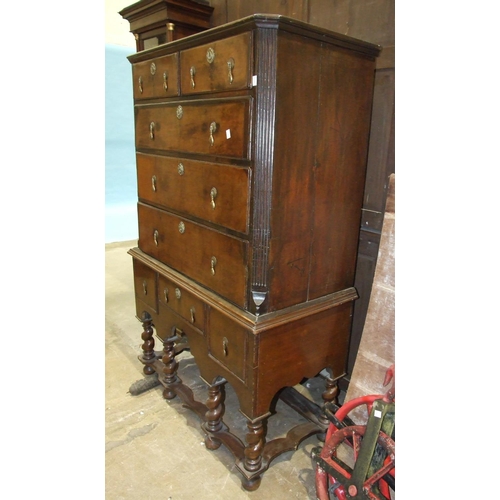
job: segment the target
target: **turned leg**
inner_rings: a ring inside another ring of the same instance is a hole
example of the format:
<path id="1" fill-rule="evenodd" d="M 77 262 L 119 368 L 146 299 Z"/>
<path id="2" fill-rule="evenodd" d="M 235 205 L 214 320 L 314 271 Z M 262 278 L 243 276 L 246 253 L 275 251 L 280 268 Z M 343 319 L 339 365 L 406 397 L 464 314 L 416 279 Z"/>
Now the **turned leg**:
<path id="1" fill-rule="evenodd" d="M 323 404 L 323 410 L 319 419 L 322 424 L 328 426 L 330 422 L 324 411 L 325 404 L 336 401 L 337 395 L 338 397 L 339 390 L 337 382 L 328 377 L 327 376 L 325 384 L 325 390 L 322 394 Z M 319 437 L 322 438 L 321 434 Z M 324 434 L 323 437 L 324 440 Z"/>
<path id="2" fill-rule="evenodd" d="M 179 380 L 178 379 L 176 374 L 178 367 L 178 363 L 175 358 L 175 343 L 172 339 L 168 339 L 163 342 L 164 347 L 163 352 L 162 361 L 164 365 L 163 370 L 163 379 L 166 384 L 172 384 Z M 166 399 L 172 399 L 177 395 L 174 391 L 168 387 L 166 387 L 163 392 L 163 397 Z"/>
<path id="3" fill-rule="evenodd" d="M 214 433 L 220 431 L 223 427 L 222 422 L 222 418 L 224 411 L 224 401 L 225 397 L 224 390 L 225 379 L 218 377 L 215 383 L 208 388 L 209 395 L 206 404 L 208 410 L 205 415 L 206 420 L 204 426 L 205 430 L 209 433 Z M 205 438 L 205 444 L 208 449 L 215 450 L 219 448 L 221 444 L 221 440 L 207 434 Z"/>
<path id="4" fill-rule="evenodd" d="M 246 435 L 246 439 L 247 445 L 244 451 L 244 468 L 250 472 L 255 472 L 259 471 L 262 465 L 262 455 L 265 443 L 265 438 L 266 430 L 265 425 L 268 415 L 267 415 L 256 421 L 248 421 L 247 424 L 248 432 Z M 249 491 L 254 491 L 259 487 L 261 480 L 260 474 L 249 480 L 244 479 L 242 484 L 244 488 Z"/>
<path id="5" fill-rule="evenodd" d="M 154 331 L 152 325 L 152 317 L 148 313 L 144 311 L 141 316 L 141 320 L 143 327 L 143 332 L 141 337 L 144 342 L 142 345 L 143 354 L 142 355 L 142 361 L 145 365 L 143 368 L 143 373 L 146 375 L 152 375 L 155 371 L 151 365 L 155 360 L 155 356 L 154 347 L 155 343 L 153 337 Z"/>

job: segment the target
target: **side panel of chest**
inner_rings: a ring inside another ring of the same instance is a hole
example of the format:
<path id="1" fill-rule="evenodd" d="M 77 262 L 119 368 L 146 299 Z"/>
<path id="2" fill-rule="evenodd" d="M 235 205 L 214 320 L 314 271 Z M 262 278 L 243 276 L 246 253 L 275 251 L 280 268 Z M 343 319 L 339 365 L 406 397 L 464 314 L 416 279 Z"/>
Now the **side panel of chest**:
<path id="1" fill-rule="evenodd" d="M 254 234 L 267 235 L 267 240 L 254 238 L 254 254 L 252 282 L 253 289 L 265 297 L 262 309 L 268 312 L 278 310 L 342 290 L 353 285 L 365 171 L 374 71 L 374 61 L 366 57 L 320 41 L 288 33 L 279 33 L 274 37 L 264 34 L 262 42 L 268 42 L 275 52 L 275 67 L 269 62 L 265 70 L 275 78 L 270 78 L 274 92 L 269 93 L 266 104 L 271 107 L 272 113 L 262 119 L 257 110 L 256 147 L 265 151 L 256 153 L 254 207 Z M 266 90 L 261 88 L 257 97 L 257 105 L 266 95 Z M 261 59 L 265 59 L 267 45 L 258 48 Z M 272 126 L 272 143 L 267 141 Z M 259 128 L 259 118 L 267 124 Z"/>

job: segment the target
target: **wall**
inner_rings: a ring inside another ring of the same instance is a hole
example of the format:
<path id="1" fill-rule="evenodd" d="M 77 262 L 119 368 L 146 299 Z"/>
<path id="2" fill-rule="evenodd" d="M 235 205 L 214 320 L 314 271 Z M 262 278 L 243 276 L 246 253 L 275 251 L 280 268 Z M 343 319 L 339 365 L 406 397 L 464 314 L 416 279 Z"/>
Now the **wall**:
<path id="1" fill-rule="evenodd" d="M 105 43 L 108 44 L 129 47 L 135 50 L 135 43 L 134 36 L 129 31 L 129 23 L 118 14 L 119 11 L 136 2 L 133 0 L 105 0 Z"/>
<path id="2" fill-rule="evenodd" d="M 135 39 L 129 31 L 129 23 L 118 14 L 119 10 L 131 4 L 131 0 L 106 0 L 105 7 L 105 170 L 105 243 L 138 239 L 136 200 L 137 194 L 135 168 L 132 83 L 131 68 L 126 56 L 135 52 Z"/>

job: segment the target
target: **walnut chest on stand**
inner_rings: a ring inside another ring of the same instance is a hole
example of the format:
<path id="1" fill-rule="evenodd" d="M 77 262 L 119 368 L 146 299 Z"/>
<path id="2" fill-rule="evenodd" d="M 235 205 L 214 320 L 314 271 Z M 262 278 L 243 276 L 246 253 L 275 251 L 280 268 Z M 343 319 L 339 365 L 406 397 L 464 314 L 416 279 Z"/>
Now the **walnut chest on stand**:
<path id="1" fill-rule="evenodd" d="M 146 375 L 157 373 L 167 399 L 178 397 L 201 418 L 207 448 L 216 449 L 223 443 L 234 455 L 244 489 L 255 490 L 272 459 L 314 433 L 323 433 L 328 425 L 320 405 L 301 396 L 293 386 L 322 372 L 327 382 L 323 401 L 333 401 L 338 390 L 335 381 L 345 373 L 352 312 L 357 293 L 353 287 L 367 154 L 375 63 L 380 47 L 279 16 L 259 14 L 129 56 L 132 63 L 137 161 L 139 246 L 128 251 L 133 258 L 137 315 L 143 324 L 141 361 Z M 265 425 L 277 396 L 310 420 L 291 429 L 286 438 L 266 442 Z M 189 349 L 208 388 L 206 403 L 194 400 L 192 391 L 182 383 L 175 355 L 183 349 Z M 243 441 L 229 430 L 221 417 L 225 382 L 233 387 L 249 429 Z M 155 351 L 154 333 L 163 344 L 163 352 Z"/>

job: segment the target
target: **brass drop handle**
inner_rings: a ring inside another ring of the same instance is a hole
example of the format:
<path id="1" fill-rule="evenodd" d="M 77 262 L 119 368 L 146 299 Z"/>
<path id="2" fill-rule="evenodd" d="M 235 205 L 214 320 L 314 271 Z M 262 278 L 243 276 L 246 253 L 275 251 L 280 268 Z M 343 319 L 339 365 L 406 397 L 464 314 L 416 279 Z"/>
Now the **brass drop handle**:
<path id="1" fill-rule="evenodd" d="M 223 350 L 224 356 L 227 356 L 228 354 L 228 340 L 225 336 L 223 339 Z"/>
<path id="2" fill-rule="evenodd" d="M 165 91 L 168 91 L 168 73 L 166 70 L 163 74 L 163 87 Z"/>
<path id="3" fill-rule="evenodd" d="M 149 132 L 151 141 L 152 140 L 154 140 L 154 134 L 155 122 L 151 122 L 149 126 Z"/>
<path id="4" fill-rule="evenodd" d="M 232 84 L 234 79 L 232 70 L 234 69 L 234 60 L 235 59 L 231 58 L 227 61 L 228 75 L 229 83 Z"/>
<path id="5" fill-rule="evenodd" d="M 216 199 L 218 193 L 216 188 L 214 187 L 212 187 L 210 193 L 211 203 L 212 209 L 215 209 L 216 207 L 215 199 Z"/>
<path id="6" fill-rule="evenodd" d="M 155 193 L 157 190 L 157 178 L 154 174 L 152 177 L 152 189 Z"/>
<path id="7" fill-rule="evenodd" d="M 144 295 L 147 295 L 147 283 L 145 279 L 143 282 L 143 291 Z"/>
<path id="8" fill-rule="evenodd" d="M 194 79 L 196 72 L 196 70 L 194 66 L 193 65 L 190 69 L 191 86 L 194 90 L 195 86 L 195 79 Z"/>
<path id="9" fill-rule="evenodd" d="M 155 245 L 158 246 L 158 240 L 159 234 L 158 230 L 155 230 L 153 234 L 153 237 Z"/>
<path id="10" fill-rule="evenodd" d="M 209 138 L 210 146 L 213 146 L 214 144 L 214 139 L 213 134 L 216 132 L 217 128 L 217 124 L 216 122 L 212 122 L 210 125 L 209 130 L 210 133 Z"/>
<path id="11" fill-rule="evenodd" d="M 169 291 L 167 287 L 165 287 L 164 290 L 164 298 L 166 303 L 168 303 L 168 297 Z"/>
<path id="12" fill-rule="evenodd" d="M 194 324 L 195 322 L 195 310 L 194 306 L 190 308 L 190 315 L 191 323 Z"/>
<path id="13" fill-rule="evenodd" d="M 214 275 L 215 275 L 215 267 L 217 263 L 217 260 L 215 256 L 212 256 L 211 259 L 211 274 Z"/>
<path id="14" fill-rule="evenodd" d="M 139 76 L 138 81 L 139 86 L 139 90 L 142 95 L 143 92 L 143 88 L 142 84 L 143 84 L 142 76 Z"/>

